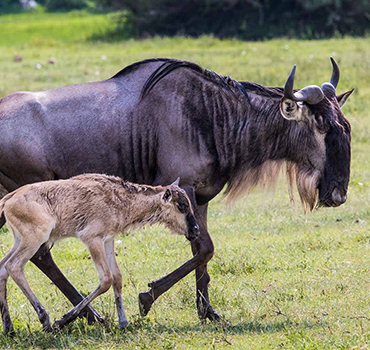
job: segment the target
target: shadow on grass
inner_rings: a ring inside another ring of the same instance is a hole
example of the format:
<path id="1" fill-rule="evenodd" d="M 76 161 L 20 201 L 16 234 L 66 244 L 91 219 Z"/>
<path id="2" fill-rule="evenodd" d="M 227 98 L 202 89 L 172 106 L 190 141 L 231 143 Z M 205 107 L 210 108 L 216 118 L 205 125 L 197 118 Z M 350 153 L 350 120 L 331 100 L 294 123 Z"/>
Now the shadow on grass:
<path id="1" fill-rule="evenodd" d="M 68 326 L 63 330 L 56 334 L 45 333 L 40 330 L 34 331 L 25 328 L 17 329 L 15 333 L 12 337 L 0 334 L 0 349 L 4 348 L 23 349 L 29 348 L 54 349 L 68 349 L 76 347 L 84 347 L 93 348 L 97 344 L 103 344 L 126 345 L 130 343 L 137 343 L 143 337 L 148 341 L 155 341 L 159 336 L 164 337 L 176 334 L 182 337 L 187 335 L 190 337 L 199 336 L 232 335 L 256 334 L 285 332 L 292 328 L 301 329 L 309 329 L 315 327 L 322 327 L 322 324 L 314 324 L 304 320 L 299 323 L 293 322 L 287 319 L 283 320 L 269 321 L 261 322 L 257 321 L 243 322 L 233 325 L 224 322 L 216 323 L 199 323 L 187 326 L 179 326 L 175 323 L 159 324 L 161 323 L 151 321 L 147 318 L 142 318 L 138 317 L 133 319 L 132 323 L 124 330 L 119 329 L 115 322 L 108 320 L 105 325 L 96 324 L 92 326 L 88 326 L 84 321 L 78 320 L 73 324 Z"/>

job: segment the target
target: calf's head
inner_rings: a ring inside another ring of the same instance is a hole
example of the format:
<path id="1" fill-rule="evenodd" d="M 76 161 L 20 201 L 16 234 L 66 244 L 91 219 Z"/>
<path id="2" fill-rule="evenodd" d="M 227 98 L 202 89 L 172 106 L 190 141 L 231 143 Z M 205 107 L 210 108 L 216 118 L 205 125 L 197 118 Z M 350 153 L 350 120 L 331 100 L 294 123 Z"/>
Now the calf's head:
<path id="1" fill-rule="evenodd" d="M 348 184 L 350 175 L 351 141 L 351 127 L 340 110 L 354 89 L 340 95 L 336 95 L 336 89 L 339 79 L 339 68 L 335 60 L 331 58 L 333 70 L 330 82 L 324 83 L 321 87 L 312 85 L 297 91 L 293 90 L 295 66 L 289 76 L 284 89 L 284 95 L 280 103 L 280 112 L 283 117 L 296 125 L 290 129 L 289 140 L 288 174 L 291 180 L 295 177 L 299 194 L 306 210 L 311 210 L 316 206 L 336 207 L 346 202 Z"/>
<path id="2" fill-rule="evenodd" d="M 185 235 L 187 239 L 191 241 L 195 239 L 199 236 L 199 227 L 195 219 L 191 203 L 185 191 L 178 186 L 179 178 L 174 183 L 166 187 L 161 199 L 162 203 L 162 222 L 172 231 L 176 233 Z"/>

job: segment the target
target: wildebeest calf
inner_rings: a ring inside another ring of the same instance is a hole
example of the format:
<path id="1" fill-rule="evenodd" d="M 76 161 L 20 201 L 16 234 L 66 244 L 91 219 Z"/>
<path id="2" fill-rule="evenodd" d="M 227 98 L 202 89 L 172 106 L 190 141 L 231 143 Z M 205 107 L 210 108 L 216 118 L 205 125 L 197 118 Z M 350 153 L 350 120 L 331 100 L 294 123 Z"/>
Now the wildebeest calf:
<path id="1" fill-rule="evenodd" d="M 0 214 L 4 215 L 14 234 L 14 247 L 0 262 L 0 307 L 5 334 L 13 329 L 6 298 L 6 285 L 8 276 L 11 276 L 29 300 L 36 311 L 44 330 L 51 331 L 51 327 L 48 313 L 40 303 L 31 289 L 24 275 L 24 266 L 43 244 L 51 244 L 60 239 L 73 236 L 79 238 L 88 248 L 97 269 L 100 279 L 100 284 L 95 290 L 54 324 L 54 328 L 59 329 L 76 318 L 83 309 L 99 295 L 105 292 L 113 285 L 115 299 L 120 327 L 124 328 L 127 324 L 121 296 L 122 278 L 114 253 L 114 237 L 119 233 L 148 224 L 162 223 L 172 231 L 184 235 L 191 241 L 199 235 L 199 228 L 193 214 L 191 204 L 184 190 L 178 187 L 178 181 L 168 186 L 150 186 L 133 184 L 116 177 L 94 174 L 85 174 L 66 180 L 50 181 L 26 185 L 7 195 L 0 202 Z"/>

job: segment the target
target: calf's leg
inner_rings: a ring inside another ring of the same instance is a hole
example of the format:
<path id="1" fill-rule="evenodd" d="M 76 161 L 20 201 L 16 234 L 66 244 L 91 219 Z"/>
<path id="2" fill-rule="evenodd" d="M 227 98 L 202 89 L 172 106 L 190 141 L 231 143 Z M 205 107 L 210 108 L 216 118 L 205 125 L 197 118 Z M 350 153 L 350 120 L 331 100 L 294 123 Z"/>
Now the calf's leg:
<path id="1" fill-rule="evenodd" d="M 51 255 L 50 250 L 48 246 L 44 244 L 40 248 L 36 253 L 31 259 L 32 262 L 52 281 L 71 302 L 75 306 L 79 304 L 84 298 L 65 277 L 59 269 L 55 263 Z M 87 316 L 88 324 L 92 324 L 97 320 L 102 323 L 104 320 L 96 310 L 90 306 L 87 306 L 81 313 Z"/>
<path id="2" fill-rule="evenodd" d="M 27 240 L 22 237 L 19 246 L 6 263 L 5 266 L 6 270 L 28 299 L 34 308 L 38 315 L 39 319 L 43 326 L 43 331 L 51 331 L 49 316 L 46 310 L 41 304 L 33 292 L 28 283 L 25 277 L 24 273 L 24 269 L 25 265 L 40 247 L 41 244 L 34 236 Z"/>
<path id="3" fill-rule="evenodd" d="M 7 281 L 9 275 L 5 267 L 5 265 L 9 259 L 13 254 L 16 250 L 19 244 L 19 240 L 16 240 L 12 248 L 0 262 L 0 312 L 2 316 L 3 330 L 5 334 L 13 331 L 13 327 L 10 316 L 9 311 L 7 300 Z"/>
<path id="4" fill-rule="evenodd" d="M 81 302 L 84 298 L 74 287 L 66 278 L 57 266 L 52 258 L 49 247 L 44 244 L 40 248 L 36 253 L 30 260 L 52 281 L 71 302 L 74 306 Z M 103 318 L 100 315 L 95 309 L 88 305 L 84 311 L 80 314 L 86 316 L 88 324 L 93 324 L 97 320 L 100 322 L 104 322 Z M 3 227 L 6 221 L 3 214 L 0 218 L 0 228 Z M 0 193 L 4 187 L 0 183 Z M 17 186 L 11 189 L 19 187 Z"/>
<path id="5" fill-rule="evenodd" d="M 117 310 L 119 325 L 122 329 L 126 327 L 128 323 L 125 313 L 122 300 L 122 276 L 115 256 L 114 247 L 114 239 L 110 242 L 105 243 L 105 250 L 108 264 L 113 276 L 113 287 L 115 302 Z"/>
<path id="6" fill-rule="evenodd" d="M 65 314 L 60 320 L 55 321 L 52 329 L 59 330 L 76 319 L 84 308 L 98 296 L 108 290 L 112 284 L 113 277 L 106 260 L 104 244 L 100 239 L 97 239 L 86 242 L 84 242 L 87 246 L 90 252 L 93 261 L 97 269 L 100 278 L 100 282 L 99 286 L 76 306 Z"/>

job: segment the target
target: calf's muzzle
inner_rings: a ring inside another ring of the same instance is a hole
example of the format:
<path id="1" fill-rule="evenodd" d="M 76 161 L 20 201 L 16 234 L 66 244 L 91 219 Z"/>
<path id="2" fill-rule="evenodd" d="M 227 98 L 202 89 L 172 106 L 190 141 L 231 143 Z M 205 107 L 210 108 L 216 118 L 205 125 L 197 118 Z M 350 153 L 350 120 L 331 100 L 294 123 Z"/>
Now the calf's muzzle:
<path id="1" fill-rule="evenodd" d="M 186 238 L 190 241 L 192 241 L 198 238 L 200 231 L 199 226 L 196 221 L 193 215 L 188 215 L 187 218 L 188 229 L 187 231 Z"/>

